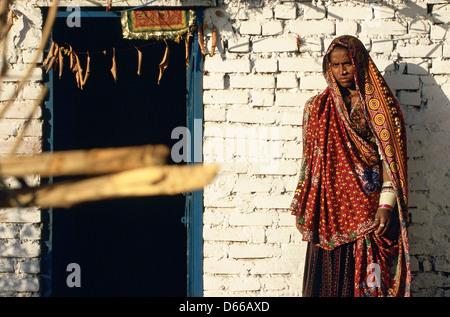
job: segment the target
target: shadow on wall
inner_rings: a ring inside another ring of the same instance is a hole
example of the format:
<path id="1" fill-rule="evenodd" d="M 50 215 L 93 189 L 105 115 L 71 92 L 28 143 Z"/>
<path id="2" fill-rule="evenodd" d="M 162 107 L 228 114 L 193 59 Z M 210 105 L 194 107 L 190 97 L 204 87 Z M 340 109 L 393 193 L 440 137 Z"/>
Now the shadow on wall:
<path id="1" fill-rule="evenodd" d="M 449 184 L 450 130 L 450 83 L 440 85 L 424 66 L 406 62 L 401 62 L 396 65 L 391 65 L 386 68 L 384 77 L 391 88 L 396 94 L 402 108 L 406 124 L 407 134 L 410 226 L 409 232 L 412 276 L 412 296 L 446 296 L 444 287 L 448 287 L 448 274 L 450 270 L 450 250 L 448 246 L 450 227 L 450 188 Z M 406 88 L 407 82 L 411 85 Z"/>

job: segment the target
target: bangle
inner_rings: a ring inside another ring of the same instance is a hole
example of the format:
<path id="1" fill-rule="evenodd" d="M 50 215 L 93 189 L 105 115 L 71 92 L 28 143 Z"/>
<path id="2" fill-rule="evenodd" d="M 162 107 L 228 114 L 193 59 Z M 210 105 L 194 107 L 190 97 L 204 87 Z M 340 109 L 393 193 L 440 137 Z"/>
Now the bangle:
<path id="1" fill-rule="evenodd" d="M 396 203 L 396 195 L 395 191 L 387 190 L 382 190 L 380 194 L 379 203 L 379 208 L 386 208 L 390 210 L 391 211 L 393 210 Z"/>
<path id="2" fill-rule="evenodd" d="M 382 187 L 380 193 L 382 193 L 389 192 L 394 193 L 395 191 L 393 187 Z"/>
<path id="3" fill-rule="evenodd" d="M 388 187 L 393 187 L 393 183 L 390 181 L 386 181 L 382 183 L 382 186 L 383 188 Z"/>
<path id="4" fill-rule="evenodd" d="M 377 207 L 380 208 L 385 208 L 392 212 L 394 208 L 394 207 L 388 204 L 381 204 Z"/>

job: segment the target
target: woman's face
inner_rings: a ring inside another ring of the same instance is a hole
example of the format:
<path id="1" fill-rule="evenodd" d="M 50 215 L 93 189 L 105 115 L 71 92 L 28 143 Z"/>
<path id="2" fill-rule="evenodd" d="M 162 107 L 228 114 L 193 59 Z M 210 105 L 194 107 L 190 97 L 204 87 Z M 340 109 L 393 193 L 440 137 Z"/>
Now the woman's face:
<path id="1" fill-rule="evenodd" d="M 345 88 L 353 88 L 355 84 L 354 79 L 354 70 L 348 52 L 347 48 L 336 47 L 331 51 L 330 56 L 330 65 L 332 73 L 334 77 L 340 85 Z"/>

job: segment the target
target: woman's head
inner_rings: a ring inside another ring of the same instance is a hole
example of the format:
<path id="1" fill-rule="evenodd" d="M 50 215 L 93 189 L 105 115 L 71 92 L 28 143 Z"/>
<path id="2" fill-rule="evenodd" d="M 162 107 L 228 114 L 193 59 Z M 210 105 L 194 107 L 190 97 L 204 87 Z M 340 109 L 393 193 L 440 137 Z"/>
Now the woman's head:
<path id="1" fill-rule="evenodd" d="M 368 65 L 369 55 L 362 42 L 355 37 L 348 35 L 344 35 L 334 39 L 328 48 L 323 60 L 323 69 L 324 75 L 330 87 L 336 85 L 347 88 L 352 88 L 355 86 L 364 87 L 365 76 Z M 333 59 L 334 65 L 332 69 L 331 59 Z"/>
<path id="2" fill-rule="evenodd" d="M 329 54 L 329 67 L 334 77 L 341 87 L 350 89 L 354 88 L 355 84 L 354 68 L 352 62 L 349 52 L 347 48 L 337 44 Z"/>

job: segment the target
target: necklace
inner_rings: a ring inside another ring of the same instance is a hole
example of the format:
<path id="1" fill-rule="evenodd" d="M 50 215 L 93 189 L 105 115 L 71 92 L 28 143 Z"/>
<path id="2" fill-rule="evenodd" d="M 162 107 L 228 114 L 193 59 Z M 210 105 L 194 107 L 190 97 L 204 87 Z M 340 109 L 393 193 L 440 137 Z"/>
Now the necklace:
<path id="1" fill-rule="evenodd" d="M 353 93 L 352 94 L 349 90 L 349 94 L 350 98 L 352 98 L 356 96 L 357 96 L 357 91 L 356 91 Z"/>
<path id="2" fill-rule="evenodd" d="M 350 112 L 352 108 L 352 98 L 358 96 L 357 90 L 353 93 L 348 90 L 348 95 L 344 95 L 343 99 L 348 111 Z"/>

